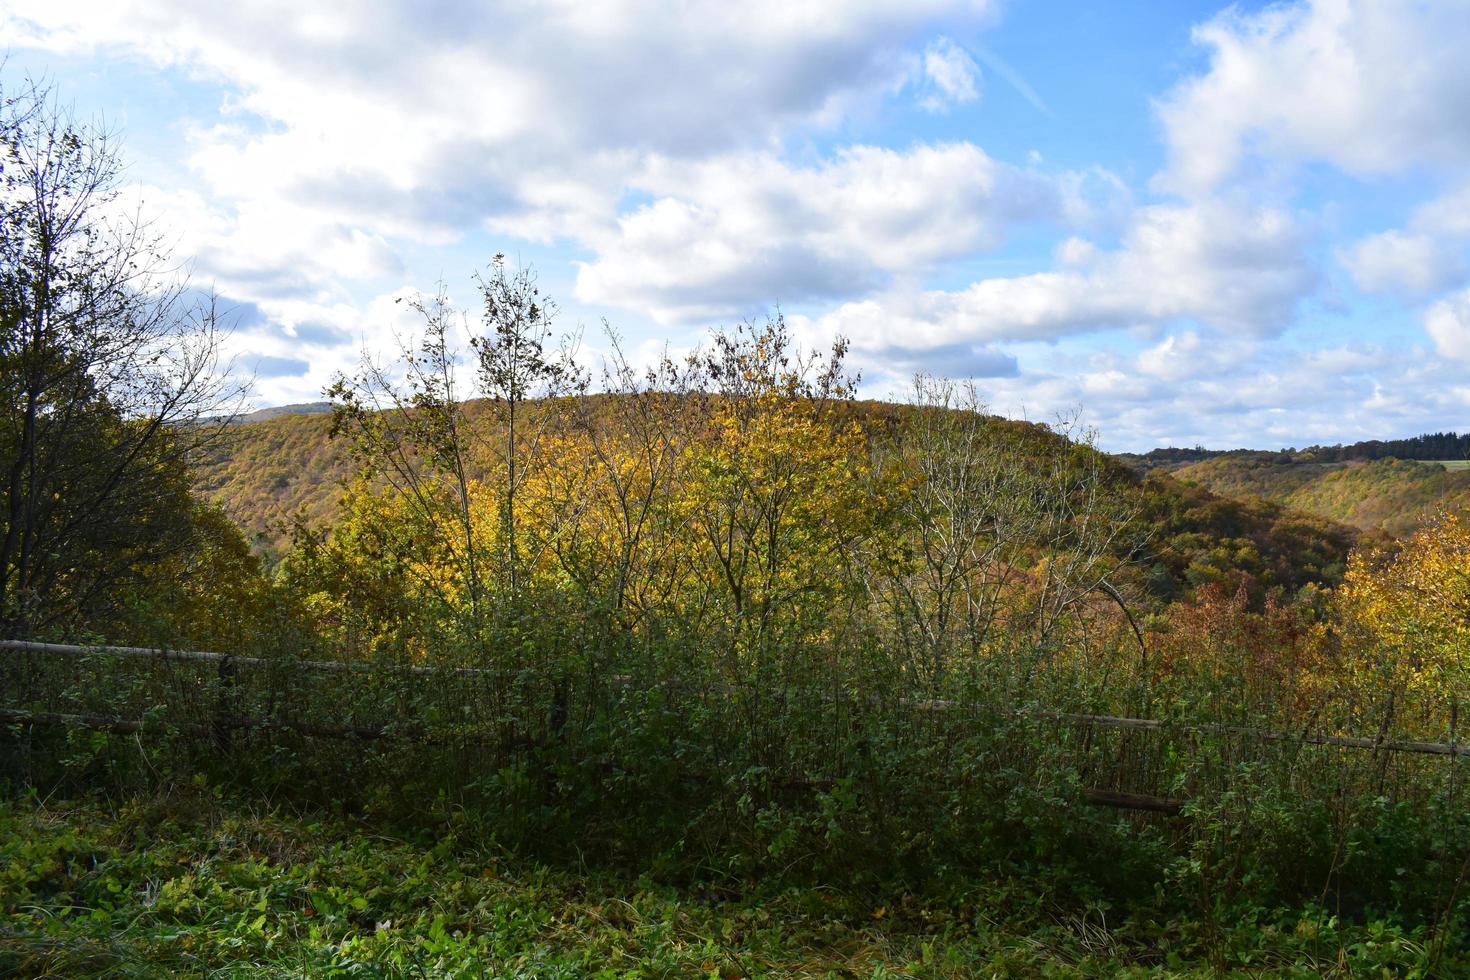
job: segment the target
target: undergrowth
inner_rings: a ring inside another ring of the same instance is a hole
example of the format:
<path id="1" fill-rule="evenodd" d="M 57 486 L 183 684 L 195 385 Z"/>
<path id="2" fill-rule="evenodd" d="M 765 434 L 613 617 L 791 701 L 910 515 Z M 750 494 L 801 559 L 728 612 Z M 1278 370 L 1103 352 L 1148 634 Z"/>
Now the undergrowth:
<path id="1" fill-rule="evenodd" d="M 835 888 L 761 879 L 684 882 L 676 887 L 651 877 L 540 863 L 496 847 L 462 810 L 428 814 L 411 829 L 318 810 L 275 809 L 234 800 L 201 784 L 169 795 L 43 803 L 33 798 L 0 804 L 0 973 L 25 976 L 576 977 L 864 977 L 1296 975 L 1428 975 L 1434 951 L 1428 930 L 1382 918 L 1350 923 L 1319 907 L 1261 908 L 1243 903 L 1218 910 L 1210 922 L 1147 901 L 1119 910 L 1102 898 L 1075 905 L 1056 900 L 1043 872 L 998 874 L 922 894 L 886 886 Z M 1470 969 L 1470 952 L 1451 943 L 1434 968 L 1439 976 L 1464 976 Z"/>

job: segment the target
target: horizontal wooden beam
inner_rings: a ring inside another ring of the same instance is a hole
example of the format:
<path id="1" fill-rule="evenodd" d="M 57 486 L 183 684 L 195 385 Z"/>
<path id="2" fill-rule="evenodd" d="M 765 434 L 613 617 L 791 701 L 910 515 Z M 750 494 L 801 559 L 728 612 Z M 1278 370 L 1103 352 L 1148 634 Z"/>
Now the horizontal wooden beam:
<path id="1" fill-rule="evenodd" d="M 1470 743 L 1448 743 L 1286 732 L 1210 723 L 1181 723 L 1095 714 L 1068 713 L 1029 709 L 1020 714 L 1109 729 L 1155 731 L 1166 730 L 1187 733 L 1239 736 L 1261 740 L 1402 753 L 1470 757 Z M 0 649 L 83 656 L 96 654 L 254 666 L 289 666 L 316 671 L 461 676 L 514 676 L 514 672 L 464 668 L 438 668 L 418 666 L 380 666 L 364 663 L 247 657 L 214 652 L 106 645 L 82 646 L 9 639 L 0 641 Z M 943 712 L 948 710 L 984 707 L 950 700 L 902 698 L 900 704 L 923 712 Z M 632 678 L 617 675 L 606 678 L 614 684 L 627 687 Z"/>
<path id="2" fill-rule="evenodd" d="M 1173 816 L 1177 815 L 1182 811 L 1185 801 L 1148 795 L 1098 789 L 1083 789 L 1083 797 L 1088 803 L 1100 806 L 1155 812 Z"/>
<path id="3" fill-rule="evenodd" d="M 33 726 L 79 727 L 125 734 L 170 730 L 201 737 L 212 736 L 221 729 L 252 731 L 289 731 L 315 737 L 362 740 L 372 740 L 390 737 L 390 732 L 379 728 L 340 726 L 327 726 L 299 721 L 226 718 L 209 724 L 164 722 L 149 724 L 142 721 L 95 715 L 29 711 L 16 709 L 0 709 L 0 724 Z"/>
<path id="4" fill-rule="evenodd" d="M 471 668 L 439 668 L 409 665 L 382 666 L 368 663 L 311 660 L 288 658 L 261 658 L 205 651 L 189 651 L 155 648 L 108 645 L 74 645 L 7 639 L 0 641 L 0 649 L 74 656 L 88 656 L 103 655 L 185 662 L 222 663 L 245 666 L 278 667 L 286 666 L 326 672 L 381 673 L 400 673 L 418 675 L 476 676 L 503 673 Z"/>

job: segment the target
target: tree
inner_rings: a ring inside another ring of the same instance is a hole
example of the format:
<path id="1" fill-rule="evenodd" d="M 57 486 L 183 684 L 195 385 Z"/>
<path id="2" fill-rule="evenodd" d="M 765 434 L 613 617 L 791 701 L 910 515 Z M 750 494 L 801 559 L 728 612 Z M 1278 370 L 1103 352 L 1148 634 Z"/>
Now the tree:
<path id="1" fill-rule="evenodd" d="M 353 376 L 339 376 L 327 393 L 334 404 L 333 434 L 349 436 L 365 480 L 400 499 L 404 514 L 437 542 L 444 561 L 455 567 L 451 604 L 462 608 L 471 633 L 481 639 L 485 602 L 493 589 L 500 598 L 516 597 L 523 588 L 527 569 L 536 565 L 551 544 L 543 538 L 528 542 L 522 524 L 525 489 L 539 467 L 559 396 L 584 391 L 585 383 L 567 347 L 556 349 L 550 344 L 554 305 L 541 297 L 531 269 L 509 270 L 502 254 L 477 281 L 482 304 L 481 333 L 468 337 L 475 377 L 471 386 L 458 378 L 465 352 L 457 348 L 455 333 L 466 328 L 467 315 L 452 304 L 442 285 L 434 296 L 409 301 L 425 322 L 422 339 L 405 347 L 394 366 L 379 365 L 365 352 L 361 370 Z M 479 406 L 467 401 L 474 395 L 484 400 Z"/>
<path id="2" fill-rule="evenodd" d="M 779 316 L 760 324 L 743 323 L 730 332 L 716 332 L 701 365 L 710 394 L 701 410 L 704 435 L 690 447 L 684 500 L 691 540 L 705 569 L 704 588 L 696 608 L 714 611 L 738 649 L 759 651 L 791 634 L 815 635 L 846 596 L 857 591 L 848 558 L 888 511 L 887 504 L 870 493 L 868 437 L 856 419 L 837 408 L 851 401 L 858 380 L 845 367 L 846 342 L 836 341 L 829 355 L 796 351 L 784 320 Z"/>
<path id="3" fill-rule="evenodd" d="M 502 495 L 501 515 L 506 551 L 506 566 L 512 595 L 520 591 L 523 556 L 518 535 L 519 498 L 528 473 L 521 459 L 534 462 L 539 455 L 545 426 L 527 426 L 523 409 L 527 402 L 586 392 L 586 383 L 566 346 L 550 351 L 555 304 L 541 296 L 534 273 L 528 267 L 508 272 L 503 254 L 494 256 L 489 277 L 478 278 L 486 333 L 470 341 L 478 360 L 478 378 L 481 392 L 490 398 L 502 416 L 504 431 L 501 459 L 505 472 Z"/>
<path id="4" fill-rule="evenodd" d="M 144 221 L 116 216 L 122 165 L 113 135 L 95 124 L 78 122 L 45 91 L 32 85 L 17 95 L 0 95 L 0 622 L 9 633 L 74 629 L 123 582 L 192 542 L 186 465 L 193 453 L 217 436 L 242 391 L 220 365 L 220 335 L 212 297 L 194 302 L 187 283 L 173 275 L 166 255 Z"/>
<path id="5" fill-rule="evenodd" d="M 988 417 L 975 387 L 921 376 L 915 380 L 914 407 L 901 428 L 889 465 L 907 473 L 910 490 L 900 505 L 913 542 L 906 560 L 871 562 L 869 589 L 892 612 L 899 644 L 920 676 L 937 685 L 956 656 L 977 657 L 986 652 L 994 628 L 1038 538 L 1048 502 L 1030 477 L 1027 449 L 995 419 Z"/>
<path id="6" fill-rule="evenodd" d="M 916 675 L 935 687 L 958 665 L 975 666 L 1017 645 L 1026 652 L 1028 679 L 1044 655 L 1065 646 L 1074 658 L 1087 653 L 1091 636 L 1109 634 L 1090 625 L 1098 598 L 1125 605 L 1112 580 L 1134 551 L 1132 515 L 1089 432 L 1062 418 L 1054 427 L 1032 427 L 989 416 L 975 386 L 922 376 L 916 379 L 912 402 L 884 464 L 903 473 L 908 489 L 898 505 L 907 534 L 902 555 L 867 563 L 869 593 L 890 611 L 898 646 Z"/>
<path id="7" fill-rule="evenodd" d="M 1430 698 L 1455 698 L 1470 679 L 1470 524 L 1456 514 L 1443 514 L 1407 539 L 1396 553 L 1355 551 L 1337 598 L 1346 624 L 1364 654 L 1352 661 L 1356 684 L 1387 690 L 1391 694 L 1409 693 Z"/>

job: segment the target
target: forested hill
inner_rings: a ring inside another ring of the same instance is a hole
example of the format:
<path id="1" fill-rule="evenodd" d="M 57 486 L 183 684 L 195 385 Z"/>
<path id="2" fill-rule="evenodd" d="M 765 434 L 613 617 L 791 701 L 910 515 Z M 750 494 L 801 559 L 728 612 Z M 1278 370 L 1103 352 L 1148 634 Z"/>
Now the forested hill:
<path id="1" fill-rule="evenodd" d="M 1153 539 L 1137 572 L 1139 583 L 1163 601 L 1206 582 L 1247 577 L 1257 591 L 1272 588 L 1294 590 L 1310 583 L 1334 583 L 1357 536 L 1352 528 L 1264 500 L 1231 498 L 1157 472 L 1145 479 L 1117 460 L 1105 460 L 1104 469 L 1131 489 L 1132 508 L 1154 532 Z M 196 486 L 206 497 L 220 504 L 268 559 L 281 556 L 289 545 L 288 526 L 298 518 L 314 529 L 327 529 L 335 519 L 344 482 L 354 471 L 343 444 L 330 438 L 331 415 L 319 413 L 292 413 L 239 424 L 196 470 Z M 850 410 L 869 419 L 873 432 L 896 424 L 907 408 L 885 403 L 853 403 Z M 1020 445 L 1034 446 L 1056 437 L 1043 426 L 995 420 Z"/>
<path id="2" fill-rule="evenodd" d="M 1380 530 L 1397 537 L 1410 533 L 1441 509 L 1462 510 L 1470 507 L 1470 470 L 1450 463 L 1390 458 L 1345 462 L 1298 461 L 1273 453 L 1233 453 L 1169 468 L 1173 476 L 1231 497 L 1249 495 L 1365 530 Z"/>
<path id="3" fill-rule="evenodd" d="M 210 455 L 195 468 L 195 488 L 209 499 L 221 505 L 257 547 L 269 555 L 278 555 L 286 542 L 286 527 L 299 516 L 310 526 L 323 527 L 333 518 L 350 466 L 341 445 L 330 438 L 331 415 L 322 413 L 288 413 L 256 420 L 247 418 L 228 430 L 225 437 L 211 447 Z"/>
<path id="4" fill-rule="evenodd" d="M 1351 444 L 1313 445 L 1304 449 L 1286 448 L 1276 451 L 1244 449 L 1222 450 L 1218 449 L 1170 447 L 1157 448 L 1141 454 L 1126 453 L 1117 457 L 1143 474 L 1161 467 L 1172 469 L 1181 466 L 1223 457 L 1269 457 L 1276 463 L 1333 463 L 1392 459 L 1441 462 L 1470 461 L 1470 435 L 1451 431 L 1424 434 L 1408 438 L 1388 440 L 1366 440 Z"/>

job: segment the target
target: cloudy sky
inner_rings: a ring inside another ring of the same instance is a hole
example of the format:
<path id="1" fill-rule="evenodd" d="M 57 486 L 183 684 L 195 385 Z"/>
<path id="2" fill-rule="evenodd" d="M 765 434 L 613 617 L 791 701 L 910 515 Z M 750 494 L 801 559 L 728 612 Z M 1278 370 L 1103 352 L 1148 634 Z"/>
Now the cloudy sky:
<path id="1" fill-rule="evenodd" d="M 1039 420 L 1080 407 L 1112 450 L 1171 444 L 1297 446 L 1470 426 L 1470 0 L 1321 0 L 1283 4 L 1062 0 L 716 0 L 237 2 L 174 0 L 0 0 L 5 80 L 43 76 L 82 116 L 101 116 L 124 137 L 131 193 L 231 311 L 238 362 L 256 373 L 259 405 L 317 400 L 334 374 L 411 326 L 397 297 L 445 281 L 456 300 L 473 301 L 470 274 L 498 251 L 535 267 L 569 329 L 585 324 L 585 354 L 595 358 L 604 316 L 636 352 L 693 346 L 708 328 L 780 309 L 810 343 L 848 336 L 869 395 L 899 395 L 915 370 L 977 379 L 995 410 Z"/>

